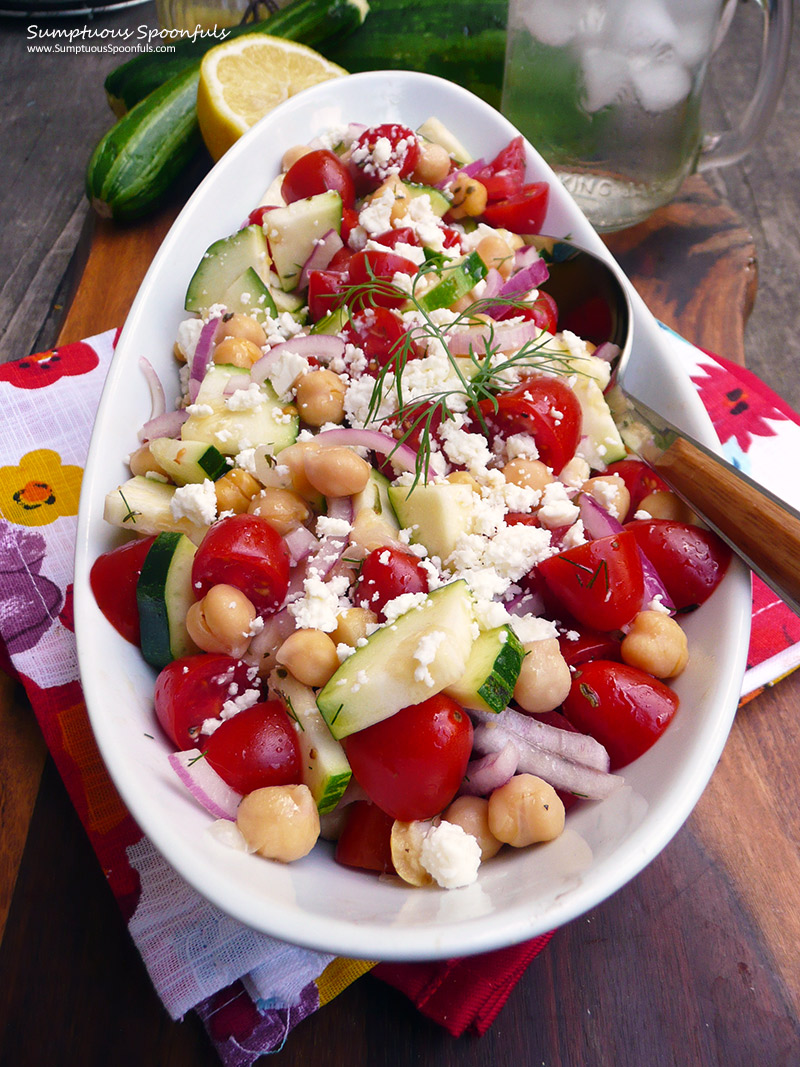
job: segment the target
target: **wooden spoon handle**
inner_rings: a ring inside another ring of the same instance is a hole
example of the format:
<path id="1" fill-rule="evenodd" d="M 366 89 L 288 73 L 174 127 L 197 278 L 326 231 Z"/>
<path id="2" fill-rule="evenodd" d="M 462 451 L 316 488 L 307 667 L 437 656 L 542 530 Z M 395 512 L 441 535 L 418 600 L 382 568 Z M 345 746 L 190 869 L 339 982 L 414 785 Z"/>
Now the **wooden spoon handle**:
<path id="1" fill-rule="evenodd" d="M 655 470 L 734 550 L 796 613 L 800 615 L 800 514 L 743 473 L 696 442 L 679 433 L 661 454 L 648 459 Z"/>

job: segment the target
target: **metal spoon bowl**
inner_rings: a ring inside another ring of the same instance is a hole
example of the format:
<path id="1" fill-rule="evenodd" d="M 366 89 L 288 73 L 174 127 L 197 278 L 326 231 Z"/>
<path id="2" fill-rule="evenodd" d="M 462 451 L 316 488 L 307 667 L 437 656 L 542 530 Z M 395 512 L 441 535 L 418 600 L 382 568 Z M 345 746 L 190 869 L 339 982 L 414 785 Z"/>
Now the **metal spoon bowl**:
<path id="1" fill-rule="evenodd" d="M 536 243 L 548 263 L 550 278 L 539 287 L 554 297 L 559 309 L 559 328 L 572 328 L 597 344 L 608 340 L 620 348 L 606 397 L 627 448 L 644 460 L 732 549 L 758 575 L 796 612 L 800 614 L 800 512 L 631 394 L 626 387 L 626 373 L 635 357 L 634 317 L 626 284 L 616 267 L 585 249 L 558 238 L 538 237 Z M 585 332 L 581 333 L 581 315 L 584 319 Z"/>

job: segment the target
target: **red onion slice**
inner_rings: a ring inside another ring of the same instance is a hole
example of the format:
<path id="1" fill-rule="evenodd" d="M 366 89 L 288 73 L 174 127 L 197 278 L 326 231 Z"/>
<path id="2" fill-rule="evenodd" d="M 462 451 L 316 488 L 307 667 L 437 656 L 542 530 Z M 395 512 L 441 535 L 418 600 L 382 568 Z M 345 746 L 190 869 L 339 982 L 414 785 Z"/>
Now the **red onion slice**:
<path id="1" fill-rule="evenodd" d="M 581 518 L 587 538 L 592 540 L 621 532 L 623 528 L 622 524 L 612 515 L 589 493 L 581 492 L 578 504 Z"/>
<path id="2" fill-rule="evenodd" d="M 312 550 L 319 545 L 319 541 L 313 533 L 304 526 L 300 526 L 290 531 L 284 536 L 290 555 L 290 562 L 293 567 L 308 557 Z"/>
<path id="3" fill-rule="evenodd" d="M 373 430 L 353 428 L 343 428 L 324 431 L 316 435 L 315 441 L 323 445 L 361 447 L 387 457 L 396 469 L 406 472 L 416 471 L 417 454 L 410 446 L 398 443 L 391 435 Z"/>
<path id="4" fill-rule="evenodd" d="M 551 751 L 547 751 L 525 741 L 499 724 L 478 725 L 474 733 L 473 750 L 481 755 L 501 751 L 510 740 L 517 748 L 519 753 L 518 773 L 530 773 L 542 778 L 554 787 L 588 799 L 604 799 L 618 790 L 624 783 L 624 778 L 573 761 Z"/>
<path id="5" fill-rule="evenodd" d="M 660 604 L 665 611 L 671 615 L 675 614 L 676 608 L 664 584 L 655 567 L 640 547 L 639 552 L 644 578 L 644 592 L 642 602 L 642 610 L 647 610 L 654 601 Z"/>
<path id="6" fill-rule="evenodd" d="M 204 377 L 212 356 L 214 338 L 222 316 L 213 316 L 204 325 L 200 333 L 195 349 L 191 364 L 189 381 L 199 384 Z"/>
<path id="7" fill-rule="evenodd" d="M 536 339 L 539 334 L 539 327 L 532 321 L 524 321 L 513 325 L 481 326 L 472 327 L 447 334 L 447 347 L 452 355 L 466 355 L 472 352 L 478 357 L 485 352 L 487 342 L 494 351 L 509 351 L 519 349 L 527 342 Z"/>
<path id="8" fill-rule="evenodd" d="M 264 663 L 296 628 L 295 620 L 285 607 L 274 614 L 265 618 L 263 627 L 253 638 L 243 658 L 246 663 L 261 669 Z M 299 570 L 294 573 L 303 575 Z M 302 595 L 302 586 L 300 586 L 300 595 Z"/>
<path id="9" fill-rule="evenodd" d="M 605 772 L 609 771 L 610 761 L 606 748 L 590 736 L 576 731 L 560 729 L 509 707 L 498 714 L 470 709 L 470 715 L 478 722 L 500 728 L 512 734 L 521 741 L 533 745 L 542 750 L 580 764 Z"/>
<path id="10" fill-rule="evenodd" d="M 262 357 L 253 364 L 250 373 L 251 380 L 261 383 L 277 368 L 282 358 L 289 353 L 307 358 L 313 356 L 323 362 L 328 362 L 344 354 L 345 346 L 343 339 L 335 335 L 315 334 L 313 335 L 300 335 L 274 346 Z"/>
<path id="11" fill-rule="evenodd" d="M 232 789 L 209 764 L 205 757 L 196 750 L 188 750 L 169 754 L 168 762 L 191 795 L 213 816 L 218 819 L 235 820 L 238 806 L 242 798 L 241 794 Z"/>
<path id="12" fill-rule="evenodd" d="M 188 417 L 187 412 L 182 409 L 164 413 L 150 420 L 139 430 L 138 437 L 142 443 L 161 437 L 177 438 L 180 434 L 181 427 Z"/>
<path id="13" fill-rule="evenodd" d="M 150 421 L 166 412 L 166 400 L 163 386 L 155 370 L 150 362 L 146 357 L 142 356 L 139 361 L 140 366 L 143 372 L 149 388 L 151 399 L 151 406 Z"/>
<path id="14" fill-rule="evenodd" d="M 323 536 L 318 543 L 318 549 L 308 558 L 307 571 L 324 578 L 328 576 L 341 558 L 349 542 L 349 529 L 347 533 Z M 348 496 L 339 498 L 327 498 L 327 517 L 333 519 L 341 519 L 349 525 L 352 521 L 353 515 L 352 499 Z"/>
<path id="15" fill-rule="evenodd" d="M 469 762 L 459 791 L 459 795 L 477 796 L 484 797 L 503 785 L 517 772 L 519 756 L 515 743 L 509 741 L 503 748 L 496 752 L 492 752 Z"/>
<path id="16" fill-rule="evenodd" d="M 591 354 L 595 357 L 607 362 L 611 363 L 618 358 L 621 350 L 619 346 L 609 341 L 605 341 L 598 345 Z"/>
<path id="17" fill-rule="evenodd" d="M 330 229 L 317 241 L 311 253 L 303 265 L 298 285 L 300 289 L 307 287 L 309 282 L 309 273 L 314 270 L 324 270 L 328 265 L 333 257 L 344 245 L 340 235 L 335 229 Z"/>
<path id="18" fill-rule="evenodd" d="M 500 290 L 499 297 L 512 298 L 516 299 L 521 298 L 547 280 L 549 274 L 547 266 L 543 260 L 537 259 L 536 261 L 512 275 Z M 497 304 L 487 309 L 487 314 L 494 319 L 514 311 L 514 307 L 510 305 Z"/>

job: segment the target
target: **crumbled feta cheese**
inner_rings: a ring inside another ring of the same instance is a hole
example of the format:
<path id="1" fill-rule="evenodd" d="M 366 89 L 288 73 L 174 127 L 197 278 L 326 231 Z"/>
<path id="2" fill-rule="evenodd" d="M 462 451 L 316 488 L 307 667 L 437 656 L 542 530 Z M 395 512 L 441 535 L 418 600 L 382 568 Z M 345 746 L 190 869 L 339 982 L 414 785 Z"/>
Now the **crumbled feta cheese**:
<path id="1" fill-rule="evenodd" d="M 226 398 L 226 408 L 233 412 L 238 412 L 261 409 L 265 400 L 265 395 L 258 382 L 250 382 L 246 388 L 236 389 L 231 395 Z"/>
<path id="2" fill-rule="evenodd" d="M 542 495 L 542 503 L 537 514 L 543 525 L 551 529 L 561 526 L 570 526 L 577 520 L 580 514 L 579 508 L 574 504 L 567 494 L 566 487 L 560 481 L 555 481 L 545 486 Z"/>
<path id="3" fill-rule="evenodd" d="M 287 610 L 295 620 L 298 628 L 309 629 L 318 629 L 329 634 L 336 629 L 338 622 L 337 617 L 339 613 L 348 603 L 341 603 L 351 581 L 346 574 L 335 576 L 326 582 L 317 574 L 311 572 L 304 579 L 304 595 L 288 605 Z"/>
<path id="4" fill-rule="evenodd" d="M 186 360 L 189 365 L 192 361 L 196 347 L 204 324 L 202 320 L 198 318 L 183 320 L 178 327 L 176 342 L 178 348 Z"/>
<path id="5" fill-rule="evenodd" d="M 235 458 L 235 465 L 255 477 L 257 473 L 256 466 L 256 457 L 255 448 L 250 448 L 240 451 Z"/>
<path id="6" fill-rule="evenodd" d="M 510 436 L 506 440 L 506 454 L 508 459 L 512 460 L 519 457 L 531 459 L 539 459 L 539 453 L 533 437 L 527 434 L 515 434 Z"/>
<path id="7" fill-rule="evenodd" d="M 291 398 L 293 384 L 299 376 L 306 374 L 311 367 L 308 361 L 304 356 L 286 349 L 281 355 L 274 368 L 270 368 L 268 378 L 276 394 L 280 400 L 287 400 Z"/>
<path id="8" fill-rule="evenodd" d="M 430 665 L 435 661 L 439 647 L 448 635 L 443 631 L 433 630 L 422 636 L 412 657 L 419 665 L 414 672 L 415 681 L 423 682 L 430 688 L 434 687 L 435 681 L 429 670 Z"/>
<path id="9" fill-rule="evenodd" d="M 442 888 L 453 889 L 469 885 L 476 881 L 481 858 L 481 846 L 473 835 L 467 833 L 460 825 L 443 821 L 428 831 L 423 839 L 420 852 L 420 862 L 422 866 Z"/>
<path id="10" fill-rule="evenodd" d="M 186 406 L 186 411 L 188 415 L 204 416 L 208 416 L 214 413 L 213 407 L 207 404 L 201 403 L 203 404 L 194 403 Z"/>
<path id="11" fill-rule="evenodd" d="M 328 516 L 326 515 L 321 515 L 317 518 L 316 525 L 316 535 L 320 538 L 327 537 L 331 538 L 336 537 L 347 537 L 352 529 L 352 525 L 347 519 Z"/>
<path id="12" fill-rule="evenodd" d="M 209 479 L 205 479 L 203 483 L 190 483 L 184 486 L 177 487 L 170 502 L 170 510 L 174 519 L 178 522 L 182 517 L 199 526 L 210 525 L 217 516 L 217 501 L 214 483 Z"/>
<path id="13" fill-rule="evenodd" d="M 425 592 L 420 592 L 416 593 L 404 593 L 393 599 L 388 601 L 384 604 L 383 611 L 384 616 L 387 622 L 393 622 L 399 617 L 414 608 L 419 608 L 430 602 Z"/>
<path id="14" fill-rule="evenodd" d="M 512 628 L 522 644 L 527 645 L 542 640 L 559 636 L 554 623 L 546 619 L 530 614 L 515 616 L 511 622 Z"/>
<path id="15" fill-rule="evenodd" d="M 261 700 L 261 693 L 259 689 L 250 688 L 226 701 L 225 701 L 220 712 L 220 719 L 225 720 L 233 717 L 241 711 L 253 706 Z"/>

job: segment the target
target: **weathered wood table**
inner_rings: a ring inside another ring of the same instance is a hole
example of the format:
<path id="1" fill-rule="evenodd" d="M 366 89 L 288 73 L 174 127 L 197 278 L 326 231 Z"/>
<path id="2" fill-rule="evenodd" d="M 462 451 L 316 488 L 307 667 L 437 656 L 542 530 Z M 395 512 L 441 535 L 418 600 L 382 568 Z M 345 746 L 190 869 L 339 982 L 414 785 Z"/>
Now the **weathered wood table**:
<path id="1" fill-rule="evenodd" d="M 487 1037 L 455 1040 L 422 1018 L 400 995 L 366 977 L 293 1032 L 275 1064 L 323 1067 L 427 1064 L 667 1067 L 678 1064 L 795 1065 L 800 1061 L 800 756 L 796 719 L 800 706 L 799 673 L 764 693 L 740 712 L 714 778 L 685 826 L 653 864 L 610 900 L 559 931 L 522 980 Z M 0 676 L 0 1063 L 17 1067 L 135 1065 L 214 1067 L 216 1055 L 196 1018 L 172 1024 L 157 999 L 24 700 L 13 683 Z M 8 22 L 0 26 L 0 85 L 3 90 L 3 151 L 0 155 L 0 331 L 5 360 L 120 324 L 132 287 L 157 242 L 157 230 L 87 229 L 81 177 L 90 148 L 109 120 L 100 88 L 104 74 L 118 61 L 113 55 L 33 55 L 26 51 L 26 26 Z M 761 149 L 739 167 L 688 182 L 678 202 L 648 223 L 609 242 L 655 312 L 694 342 L 747 363 L 797 407 L 800 403 L 797 279 L 800 275 L 796 162 L 800 148 L 800 76 L 795 62 L 779 114 Z M 735 28 L 730 46 L 743 63 L 721 65 L 715 86 L 737 81 L 751 53 L 750 30 Z M 152 4 L 107 17 L 108 26 L 155 25 Z M 90 235 L 94 255 L 73 303 Z M 103 271 L 103 297 L 91 297 L 93 270 Z M 743 328 L 756 296 L 756 257 L 761 276 L 747 334 Z"/>

